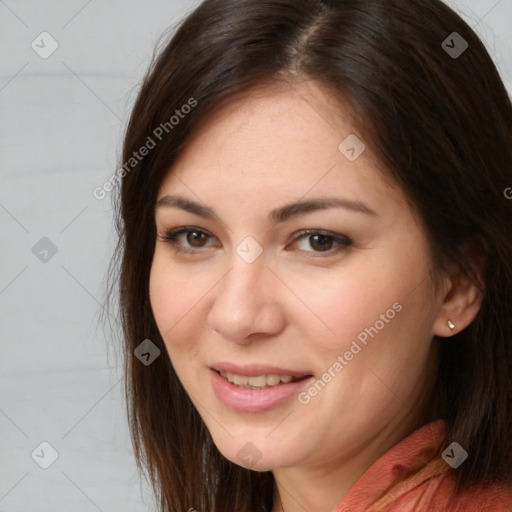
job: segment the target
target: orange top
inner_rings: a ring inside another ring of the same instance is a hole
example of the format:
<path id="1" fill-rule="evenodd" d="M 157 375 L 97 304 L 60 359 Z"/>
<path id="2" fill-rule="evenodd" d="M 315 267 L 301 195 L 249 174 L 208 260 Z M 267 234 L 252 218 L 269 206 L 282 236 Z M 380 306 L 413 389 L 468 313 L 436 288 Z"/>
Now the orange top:
<path id="1" fill-rule="evenodd" d="M 512 512 L 512 486 L 497 484 L 472 488 L 455 499 L 453 495 L 456 469 L 451 468 L 462 461 L 464 452 L 458 446 L 444 451 L 445 459 L 437 454 L 439 449 L 446 439 L 446 423 L 442 420 L 437 420 L 420 428 L 397 444 L 373 464 L 352 487 L 333 512 Z"/>

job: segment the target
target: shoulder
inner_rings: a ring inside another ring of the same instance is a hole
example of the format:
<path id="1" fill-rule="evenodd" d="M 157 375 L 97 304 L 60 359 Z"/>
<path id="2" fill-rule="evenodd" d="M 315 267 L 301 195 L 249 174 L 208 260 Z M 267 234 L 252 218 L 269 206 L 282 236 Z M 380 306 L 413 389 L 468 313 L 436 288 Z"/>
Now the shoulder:
<path id="1" fill-rule="evenodd" d="M 456 469 L 452 468 L 448 456 L 443 459 L 439 448 L 444 444 L 446 429 L 443 421 L 439 420 L 422 427 L 400 442 L 370 467 L 338 505 L 334 512 L 413 512 L 512 512 L 512 485 L 497 482 L 475 486 L 464 492 L 456 493 Z"/>
<path id="2" fill-rule="evenodd" d="M 389 512 L 395 511 L 412 512 L 512 512 L 512 484 L 506 484 L 498 482 L 478 485 L 456 495 L 456 479 L 455 470 L 446 466 L 445 460 L 433 459 L 425 468 L 412 478 L 411 483 L 416 480 L 417 485 L 410 485 L 402 495 L 395 500 L 391 500 L 384 508 L 378 510 Z M 422 478 L 425 474 L 430 474 L 430 477 Z"/>

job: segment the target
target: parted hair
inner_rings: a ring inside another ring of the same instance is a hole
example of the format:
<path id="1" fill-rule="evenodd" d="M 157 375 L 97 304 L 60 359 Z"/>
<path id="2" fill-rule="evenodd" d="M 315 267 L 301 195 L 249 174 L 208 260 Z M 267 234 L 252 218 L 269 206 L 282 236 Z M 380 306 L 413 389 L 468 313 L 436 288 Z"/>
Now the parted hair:
<path id="1" fill-rule="evenodd" d="M 258 84 L 316 80 L 353 109 L 360 133 L 419 214 L 429 243 L 434 280 L 446 270 L 448 262 L 457 261 L 474 280 L 480 267 L 483 282 L 476 283 L 484 299 L 476 319 L 465 329 L 441 343 L 435 389 L 425 419 L 445 419 L 448 429 L 447 443 L 457 441 L 470 455 L 455 472 L 459 493 L 477 483 L 512 480 L 512 370 L 512 202 L 504 191 L 512 185 L 512 104 L 492 59 L 473 30 L 452 10 L 439 0 L 205 0 L 174 28 L 163 44 L 158 46 L 138 93 L 123 140 L 122 166 L 151 138 L 158 144 L 125 172 L 113 194 L 118 243 L 110 264 L 107 300 L 121 322 L 127 415 L 138 468 L 148 476 L 163 512 L 184 512 L 192 508 L 200 512 L 258 512 L 272 508 L 273 473 L 257 472 L 238 466 L 222 456 L 175 373 L 152 314 L 149 296 L 149 277 L 156 237 L 154 208 L 160 184 L 179 155 L 208 117 L 237 95 Z M 136 347 L 147 338 L 161 349 L 161 356 L 147 367 L 133 355 Z M 469 44 L 459 56 L 449 52 L 455 32 Z M 172 128 L 168 120 L 186 103 L 195 107 Z"/>

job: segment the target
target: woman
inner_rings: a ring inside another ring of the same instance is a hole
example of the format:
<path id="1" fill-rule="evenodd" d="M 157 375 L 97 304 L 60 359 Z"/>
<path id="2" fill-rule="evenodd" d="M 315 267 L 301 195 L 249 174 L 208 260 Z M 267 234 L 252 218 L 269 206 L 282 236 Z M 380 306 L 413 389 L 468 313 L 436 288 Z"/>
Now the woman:
<path id="1" fill-rule="evenodd" d="M 512 184 L 512 105 L 494 64 L 474 32 L 448 7 L 436 0 L 207 0 L 189 15 L 149 69 L 137 99 L 125 136 L 118 206 L 119 245 L 113 265 L 119 260 L 121 311 L 124 326 L 127 400 L 132 437 L 140 469 L 147 469 L 163 511 L 450 511 L 508 511 L 512 510 L 511 381 L 512 202 L 506 198 Z"/>

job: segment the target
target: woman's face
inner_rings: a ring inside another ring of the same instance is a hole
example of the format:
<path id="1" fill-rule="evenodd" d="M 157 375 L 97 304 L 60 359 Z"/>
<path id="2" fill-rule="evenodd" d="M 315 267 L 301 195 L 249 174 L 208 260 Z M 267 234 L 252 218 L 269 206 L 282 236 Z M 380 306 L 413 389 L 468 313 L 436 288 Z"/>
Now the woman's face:
<path id="1" fill-rule="evenodd" d="M 375 156 L 354 137 L 348 113 L 334 114 L 334 98 L 312 81 L 287 89 L 257 89 L 224 107 L 203 127 L 162 183 L 155 212 L 158 237 L 150 277 L 150 299 L 157 326 L 164 339 L 173 367 L 223 455 L 237 464 L 257 470 L 337 464 L 356 455 L 366 464 L 401 439 L 416 421 L 420 399 L 430 389 L 435 367 L 433 331 L 442 300 L 432 292 L 426 238 L 399 188 L 377 172 Z"/>

